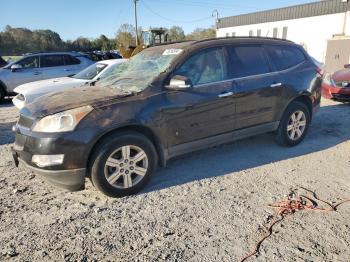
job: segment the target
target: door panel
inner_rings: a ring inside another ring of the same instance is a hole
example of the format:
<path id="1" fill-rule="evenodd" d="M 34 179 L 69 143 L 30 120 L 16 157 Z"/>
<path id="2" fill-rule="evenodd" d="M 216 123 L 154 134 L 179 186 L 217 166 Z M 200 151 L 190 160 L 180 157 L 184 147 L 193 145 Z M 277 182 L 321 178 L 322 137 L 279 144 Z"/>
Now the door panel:
<path id="1" fill-rule="evenodd" d="M 232 85 L 232 80 L 228 80 L 227 67 L 227 62 L 224 49 L 221 47 L 203 50 L 190 55 L 188 59 L 172 74 L 186 77 L 193 86 L 192 88 L 182 91 L 165 91 L 165 105 L 162 112 L 167 128 L 167 133 L 169 134 L 168 147 L 201 139 L 231 131 L 234 129 L 234 116 L 235 108 L 232 96 L 234 92 L 234 88 Z"/>
<path id="2" fill-rule="evenodd" d="M 235 108 L 234 103 L 233 96 L 219 97 L 225 93 L 233 93 L 234 89 L 232 85 L 232 81 L 225 81 L 227 82 L 215 83 L 206 85 L 187 91 L 170 91 L 165 94 L 165 99 L 166 103 L 162 109 L 162 115 L 165 121 L 167 127 L 168 141 L 168 145 L 172 146 L 197 140 L 231 131 L 234 129 L 234 112 Z"/>
<path id="3" fill-rule="evenodd" d="M 267 54 L 263 46 L 255 44 L 241 44 L 227 47 L 230 63 L 230 74 L 233 79 L 236 88 L 234 96 L 234 100 L 236 104 L 235 127 L 236 129 L 240 129 L 275 121 L 274 118 L 279 98 L 282 93 L 282 85 L 280 77 L 278 73 L 271 73 L 273 70 L 268 58 Z"/>
<path id="4" fill-rule="evenodd" d="M 283 87 L 278 84 L 282 82 L 279 76 L 276 72 L 275 74 L 271 74 L 249 77 L 235 80 L 236 86 L 236 92 L 234 96 L 236 104 L 236 129 L 244 128 L 275 121 L 275 111 L 278 107 L 278 101 L 282 94 Z"/>
<path id="5" fill-rule="evenodd" d="M 22 68 L 14 71 L 10 71 L 8 75 L 8 89 L 12 91 L 13 89 L 14 88 L 20 85 L 30 82 L 41 80 L 41 71 L 39 67 L 39 57 L 37 56 L 31 56 L 25 58 L 15 63 L 22 66 Z"/>
<path id="6" fill-rule="evenodd" d="M 40 59 L 40 66 L 42 73 L 42 79 L 47 79 L 61 77 L 69 75 L 69 74 L 70 73 L 65 71 L 64 60 L 64 56 L 62 55 L 42 55 Z"/>

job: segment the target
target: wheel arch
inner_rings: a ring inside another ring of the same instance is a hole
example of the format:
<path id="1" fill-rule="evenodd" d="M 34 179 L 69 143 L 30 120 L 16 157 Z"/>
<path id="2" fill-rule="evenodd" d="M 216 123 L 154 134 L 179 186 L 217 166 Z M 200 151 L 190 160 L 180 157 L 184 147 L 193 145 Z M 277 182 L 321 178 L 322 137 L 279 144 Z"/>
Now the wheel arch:
<path id="1" fill-rule="evenodd" d="M 289 101 L 289 102 L 282 112 L 283 112 L 280 118 L 283 117 L 284 114 L 287 109 L 291 103 L 295 102 L 296 101 L 300 102 L 306 105 L 309 110 L 310 116 L 310 120 L 312 120 L 313 114 L 313 108 L 312 101 L 309 94 L 300 94 L 300 95 L 296 97 Z"/>
<path id="2" fill-rule="evenodd" d="M 7 88 L 3 81 L 0 80 L 0 89 L 1 89 L 5 92 L 5 96 L 7 93 Z"/>
<path id="3" fill-rule="evenodd" d="M 161 166 L 165 166 L 167 158 L 166 157 L 165 151 L 160 140 L 153 130 L 150 128 L 143 125 L 137 124 L 132 124 L 130 125 L 118 127 L 108 131 L 105 133 L 100 137 L 99 137 L 90 150 L 86 165 L 89 167 L 90 159 L 91 161 L 92 156 L 96 149 L 100 144 L 104 140 L 108 137 L 120 132 L 131 131 L 138 133 L 147 137 L 152 143 L 155 147 L 159 161 L 158 164 Z"/>

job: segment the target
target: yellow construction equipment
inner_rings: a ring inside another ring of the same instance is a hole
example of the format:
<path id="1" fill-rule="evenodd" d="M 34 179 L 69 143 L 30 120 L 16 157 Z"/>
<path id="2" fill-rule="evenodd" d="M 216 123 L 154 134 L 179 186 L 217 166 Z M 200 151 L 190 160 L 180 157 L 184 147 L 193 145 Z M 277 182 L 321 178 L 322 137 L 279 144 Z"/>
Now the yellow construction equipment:
<path id="1" fill-rule="evenodd" d="M 143 50 L 148 47 L 157 45 L 158 44 L 168 43 L 172 41 L 170 41 L 168 31 L 162 28 L 151 28 L 148 30 L 146 30 L 142 32 L 143 43 L 137 46 L 130 46 L 126 48 L 122 45 L 119 46 L 119 51 L 123 58 L 129 58 L 135 55 Z"/>

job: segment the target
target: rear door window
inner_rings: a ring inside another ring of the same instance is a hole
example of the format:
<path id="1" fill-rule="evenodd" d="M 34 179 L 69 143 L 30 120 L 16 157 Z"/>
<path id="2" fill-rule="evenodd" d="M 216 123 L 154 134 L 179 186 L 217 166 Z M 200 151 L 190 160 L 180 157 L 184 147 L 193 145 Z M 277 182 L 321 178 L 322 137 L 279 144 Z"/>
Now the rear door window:
<path id="1" fill-rule="evenodd" d="M 222 81 L 227 79 L 227 74 L 225 58 L 224 53 L 222 48 L 212 48 L 198 53 L 189 58 L 180 68 L 176 70 L 175 74 L 184 76 L 188 77 L 191 81 L 193 85 L 199 85 L 212 83 Z"/>
<path id="2" fill-rule="evenodd" d="M 62 55 L 44 55 L 42 56 L 41 57 L 40 66 L 41 68 L 48 67 L 53 67 L 64 66 L 64 60 Z"/>
<path id="3" fill-rule="evenodd" d="M 271 72 L 267 57 L 264 50 L 262 46 L 246 45 L 248 46 L 229 46 L 228 48 L 230 68 L 230 74 L 232 78 L 238 78 L 264 74 Z"/>
<path id="4" fill-rule="evenodd" d="M 80 64 L 80 60 L 75 57 L 74 57 L 70 55 L 66 55 L 64 56 L 65 58 L 65 65 L 75 65 Z"/>
<path id="5" fill-rule="evenodd" d="M 278 71 L 284 70 L 290 68 L 299 64 L 305 61 L 307 59 L 306 58 L 304 54 L 300 49 L 300 48 L 292 46 L 266 46 L 266 50 L 267 49 L 273 63 Z"/>

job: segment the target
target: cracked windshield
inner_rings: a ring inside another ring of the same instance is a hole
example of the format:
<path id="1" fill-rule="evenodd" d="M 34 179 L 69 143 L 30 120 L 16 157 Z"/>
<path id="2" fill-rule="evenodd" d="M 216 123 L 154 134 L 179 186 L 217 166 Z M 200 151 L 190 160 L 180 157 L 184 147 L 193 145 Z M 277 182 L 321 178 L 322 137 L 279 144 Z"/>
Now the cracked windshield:
<path id="1" fill-rule="evenodd" d="M 135 93 L 140 92 L 146 88 L 153 78 L 157 76 L 162 72 L 163 72 L 169 67 L 171 63 L 182 51 L 181 49 L 171 49 L 155 48 L 151 48 L 153 49 L 145 50 L 133 57 L 128 61 L 115 69 L 107 76 L 96 84 L 100 87 L 106 87 L 116 89 L 120 89 L 127 92 Z"/>

